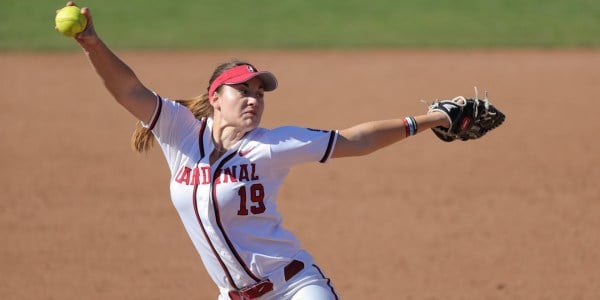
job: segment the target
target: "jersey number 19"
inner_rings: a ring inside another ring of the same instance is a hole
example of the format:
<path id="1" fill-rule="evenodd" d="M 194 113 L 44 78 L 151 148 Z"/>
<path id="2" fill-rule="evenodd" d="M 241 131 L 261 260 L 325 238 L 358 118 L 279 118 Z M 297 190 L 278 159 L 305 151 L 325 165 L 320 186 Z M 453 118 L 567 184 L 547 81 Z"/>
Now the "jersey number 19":
<path id="1" fill-rule="evenodd" d="M 264 188 L 262 184 L 253 184 L 250 186 L 249 197 L 251 202 L 250 210 L 248 210 L 248 205 L 247 201 L 248 195 L 247 191 L 246 186 L 242 186 L 238 191 L 238 194 L 240 198 L 240 208 L 238 211 L 238 215 L 248 215 L 249 211 L 253 214 L 261 214 L 265 212 L 266 208 L 264 204 Z"/>

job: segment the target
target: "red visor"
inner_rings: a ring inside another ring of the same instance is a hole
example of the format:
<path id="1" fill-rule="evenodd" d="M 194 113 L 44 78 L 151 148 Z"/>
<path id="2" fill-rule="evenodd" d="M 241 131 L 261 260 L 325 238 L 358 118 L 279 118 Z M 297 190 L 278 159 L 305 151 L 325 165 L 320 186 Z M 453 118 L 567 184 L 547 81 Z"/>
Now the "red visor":
<path id="1" fill-rule="evenodd" d="M 265 71 L 260 72 L 254 67 L 250 65 L 240 65 L 227 70 L 224 72 L 214 80 L 209 89 L 209 97 L 213 97 L 212 96 L 217 88 L 224 84 L 237 84 L 245 82 L 255 77 L 259 77 L 263 84 L 264 91 L 272 91 L 276 89 L 277 85 L 277 81 L 275 77 L 272 73 Z"/>

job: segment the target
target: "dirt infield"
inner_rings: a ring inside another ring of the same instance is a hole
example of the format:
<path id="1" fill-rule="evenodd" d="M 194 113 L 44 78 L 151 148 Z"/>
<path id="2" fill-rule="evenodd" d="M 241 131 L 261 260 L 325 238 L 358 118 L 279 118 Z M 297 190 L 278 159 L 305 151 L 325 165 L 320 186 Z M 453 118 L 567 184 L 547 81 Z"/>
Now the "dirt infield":
<path id="1" fill-rule="evenodd" d="M 180 53 L 118 53 L 133 67 L 146 85 L 171 98 L 192 97 L 204 90 L 210 73 L 216 64 L 234 57 L 250 60 L 260 68 L 272 70 L 281 82 L 278 91 L 268 94 L 263 126 L 270 127 L 289 124 L 320 128 L 341 128 L 365 121 L 422 113 L 427 107 L 419 101 L 473 94 L 473 86 L 490 91 L 490 99 L 507 113 L 506 124 L 483 139 L 472 142 L 443 143 L 428 132 L 365 157 L 334 160 L 325 165 L 309 164 L 294 168 L 280 196 L 280 208 L 287 227 L 294 231 L 334 283 L 342 299 L 401 299 L 405 300 L 480 299 L 567 300 L 600 299 L 600 121 L 600 51 L 388 51 L 306 52 Z M 146 155 L 133 154 L 128 145 L 135 120 L 109 96 L 81 52 L 65 54 L 0 54 L 1 127 L 0 276 L 0 299 L 216 299 L 217 290 L 206 273 L 169 200 L 167 167 L 158 148 Z"/>

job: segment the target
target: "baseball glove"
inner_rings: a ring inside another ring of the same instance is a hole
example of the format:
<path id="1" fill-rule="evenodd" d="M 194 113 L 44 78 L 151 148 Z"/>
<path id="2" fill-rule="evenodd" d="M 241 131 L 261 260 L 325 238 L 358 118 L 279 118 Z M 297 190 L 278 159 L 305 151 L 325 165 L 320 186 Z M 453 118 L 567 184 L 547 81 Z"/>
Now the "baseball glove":
<path id="1" fill-rule="evenodd" d="M 473 98 L 466 98 L 462 96 L 455 97 L 451 100 L 437 100 L 429 106 L 428 113 L 435 112 L 441 112 L 445 114 L 450 121 L 450 128 L 440 127 L 435 127 L 431 129 L 439 139 L 446 142 L 451 142 L 458 139 L 464 141 L 480 138 L 490 131 L 501 125 L 505 119 L 505 115 L 496 108 L 487 98 L 487 91 L 484 99 L 478 99 L 477 95 Z"/>

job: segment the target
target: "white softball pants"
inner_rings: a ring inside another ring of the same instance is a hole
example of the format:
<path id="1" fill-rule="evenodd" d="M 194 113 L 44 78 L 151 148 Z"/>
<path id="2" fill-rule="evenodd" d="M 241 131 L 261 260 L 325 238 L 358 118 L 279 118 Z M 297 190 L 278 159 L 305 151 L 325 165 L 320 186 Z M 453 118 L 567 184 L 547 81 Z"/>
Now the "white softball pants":
<path id="1" fill-rule="evenodd" d="M 262 300 L 339 300 L 339 299 L 329 279 L 325 277 L 317 267 L 313 265 L 307 268 L 297 275 L 285 286 L 271 292 L 260 298 Z M 221 294 L 217 300 L 229 300 L 229 297 L 225 294 Z"/>

